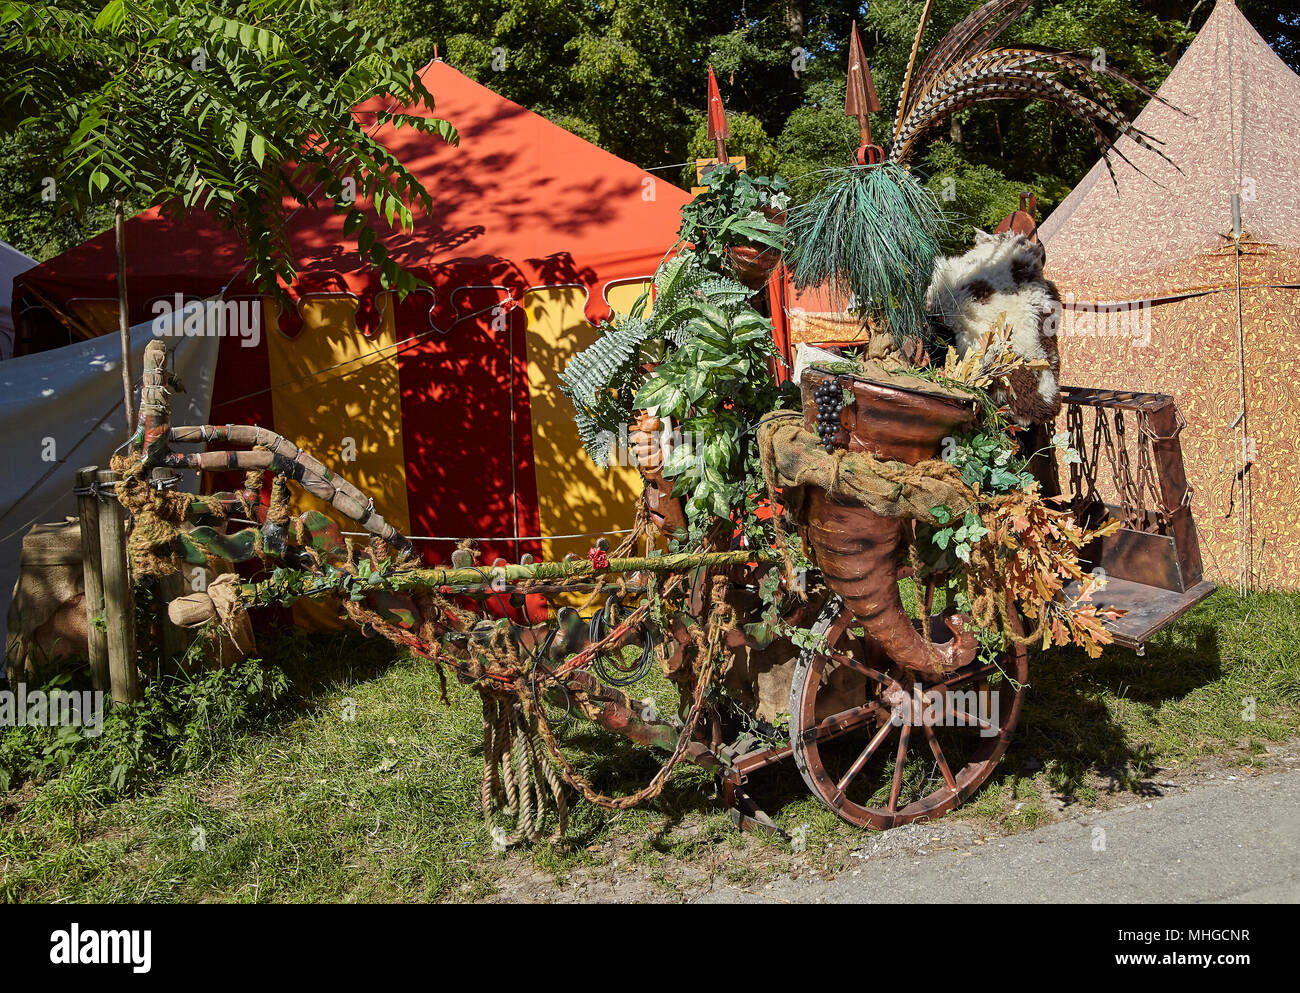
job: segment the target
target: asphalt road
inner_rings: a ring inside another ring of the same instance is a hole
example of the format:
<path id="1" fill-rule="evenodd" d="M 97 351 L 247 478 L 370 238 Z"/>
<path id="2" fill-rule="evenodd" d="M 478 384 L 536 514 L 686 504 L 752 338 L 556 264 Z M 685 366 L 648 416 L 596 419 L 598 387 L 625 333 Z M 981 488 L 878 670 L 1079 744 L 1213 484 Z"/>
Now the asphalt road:
<path id="1" fill-rule="evenodd" d="M 855 867 L 828 879 L 810 874 L 783 877 L 750 890 L 719 884 L 695 902 L 803 903 L 824 902 L 903 903 L 1058 902 L 1300 902 L 1300 769 L 1246 778 L 1221 779 L 1154 799 L 1107 811 L 1090 810 L 1045 827 L 1011 836 L 982 839 L 969 826 L 941 821 L 879 834 L 854 852 Z"/>

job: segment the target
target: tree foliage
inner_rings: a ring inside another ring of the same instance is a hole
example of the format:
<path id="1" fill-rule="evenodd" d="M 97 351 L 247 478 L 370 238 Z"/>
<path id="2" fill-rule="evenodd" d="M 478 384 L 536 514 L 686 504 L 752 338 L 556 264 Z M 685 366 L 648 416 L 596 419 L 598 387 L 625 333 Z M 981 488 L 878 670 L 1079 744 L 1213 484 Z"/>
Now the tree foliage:
<path id="1" fill-rule="evenodd" d="M 432 210 L 429 191 L 372 135 L 377 124 L 414 128 L 441 140 L 456 141 L 454 128 L 431 115 L 433 99 L 412 65 L 394 54 L 385 41 L 318 0 L 258 0 L 237 4 L 193 0 L 58 0 L 44 3 L 0 2 L 0 48 L 5 58 L 0 89 L 4 119 L 18 121 L 29 158 L 27 174 L 45 172 L 57 192 L 52 201 L 57 210 L 81 217 L 94 206 L 119 200 L 138 206 L 156 204 L 208 209 L 234 227 L 243 237 L 255 275 L 267 286 L 294 278 L 294 258 L 286 236 L 286 217 L 296 208 L 325 200 L 346 217 L 344 231 L 357 234 L 363 259 L 381 270 L 386 284 L 407 291 L 416 281 L 387 258 L 379 217 L 389 228 L 411 225 L 413 205 Z M 387 98 L 372 124 L 353 117 L 353 107 L 371 97 Z"/>
<path id="2" fill-rule="evenodd" d="M 885 145 L 922 0 L 874 0 L 870 5 L 844 0 L 613 0 L 591 5 L 560 0 L 319 0 L 356 19 L 376 47 L 382 34 L 397 57 L 421 65 L 436 53 L 473 78 L 620 156 L 687 184 L 692 177 L 674 164 L 712 151 L 702 132 L 707 64 L 713 64 L 733 123 L 732 154 L 746 154 L 764 175 L 775 165 L 800 198 L 817 185 L 816 170 L 844 163 L 857 142 L 856 127 L 842 115 L 848 33 L 856 17 L 883 108 L 871 121 L 876 140 Z M 1020 189 L 1035 191 L 1044 214 L 1060 201 L 1097 157 L 1092 137 L 1051 107 L 1007 102 L 959 113 L 916 166 L 937 193 L 952 178 L 958 198 L 946 204 L 973 225 L 987 225 L 1014 207 Z M 1038 0 L 1005 36 L 1008 43 L 1027 42 L 1087 52 L 1103 48 L 1109 61 L 1150 86 L 1158 86 L 1212 10 L 1215 0 Z M 61 247 L 80 231 L 47 223 L 36 193 L 41 171 L 16 175 L 22 150 L 0 146 L 0 229 L 28 251 L 48 256 L 51 247 L 28 239 L 45 238 Z M 1300 68 L 1300 23 L 1291 0 L 1239 0 L 1240 8 L 1283 58 Z M 930 44 L 979 4 L 980 0 L 938 0 L 925 40 Z M 1113 91 L 1130 115 L 1141 108 L 1133 92 Z M 338 42 L 337 22 L 322 17 L 322 33 Z M 41 139 L 25 128 L 20 145 L 38 145 Z"/>

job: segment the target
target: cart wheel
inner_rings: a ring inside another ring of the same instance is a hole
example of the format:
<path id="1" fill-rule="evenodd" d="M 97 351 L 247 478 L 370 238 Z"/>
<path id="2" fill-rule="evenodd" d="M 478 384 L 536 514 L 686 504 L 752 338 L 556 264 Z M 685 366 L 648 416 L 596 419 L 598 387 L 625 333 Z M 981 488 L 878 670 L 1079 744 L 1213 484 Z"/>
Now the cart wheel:
<path id="1" fill-rule="evenodd" d="M 995 664 L 976 661 L 942 677 L 920 676 L 883 657 L 854 625 L 854 616 L 837 596 L 829 602 L 811 630 L 822 648 L 804 649 L 796 664 L 790 702 L 792 748 L 796 764 L 811 791 L 851 824 L 882 829 L 940 816 L 971 796 L 993 771 L 1006 748 L 1019 715 L 1028 669 L 1026 648 L 1012 645 Z"/>

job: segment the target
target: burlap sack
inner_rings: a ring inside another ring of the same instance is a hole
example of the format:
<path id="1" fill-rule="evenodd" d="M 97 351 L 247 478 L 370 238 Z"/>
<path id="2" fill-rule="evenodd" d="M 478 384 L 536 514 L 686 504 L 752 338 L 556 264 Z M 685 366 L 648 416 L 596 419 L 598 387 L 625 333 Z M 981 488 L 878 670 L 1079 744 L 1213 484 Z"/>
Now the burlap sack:
<path id="1" fill-rule="evenodd" d="M 79 520 L 71 517 L 60 523 L 37 524 L 23 539 L 19 575 L 7 617 L 8 633 L 5 646 L 10 682 L 39 683 L 57 673 L 64 661 L 87 656 L 87 629 Z"/>

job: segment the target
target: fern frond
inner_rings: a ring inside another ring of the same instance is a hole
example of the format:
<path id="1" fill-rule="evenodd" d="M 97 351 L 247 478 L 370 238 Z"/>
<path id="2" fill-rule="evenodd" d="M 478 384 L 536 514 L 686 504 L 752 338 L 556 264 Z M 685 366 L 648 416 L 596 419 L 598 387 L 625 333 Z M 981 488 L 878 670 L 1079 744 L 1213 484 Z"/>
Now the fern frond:
<path id="1" fill-rule="evenodd" d="M 715 317 L 708 310 L 709 306 L 730 312 L 746 305 L 754 292 L 737 281 L 705 268 L 692 256 L 678 256 L 681 263 L 668 270 L 665 262 L 656 278 L 656 299 L 651 321 L 652 333 L 678 346 L 685 344 L 690 339 L 692 323 L 700 319 L 711 320 Z"/>
<path id="2" fill-rule="evenodd" d="M 598 467 L 607 468 L 610 446 L 616 432 L 626 424 L 630 414 L 630 402 L 640 381 L 641 346 L 651 334 L 648 322 L 642 318 L 622 316 L 612 322 L 601 322 L 601 337 L 571 359 L 559 379 L 560 389 L 574 405 L 576 424 L 585 449 Z"/>

